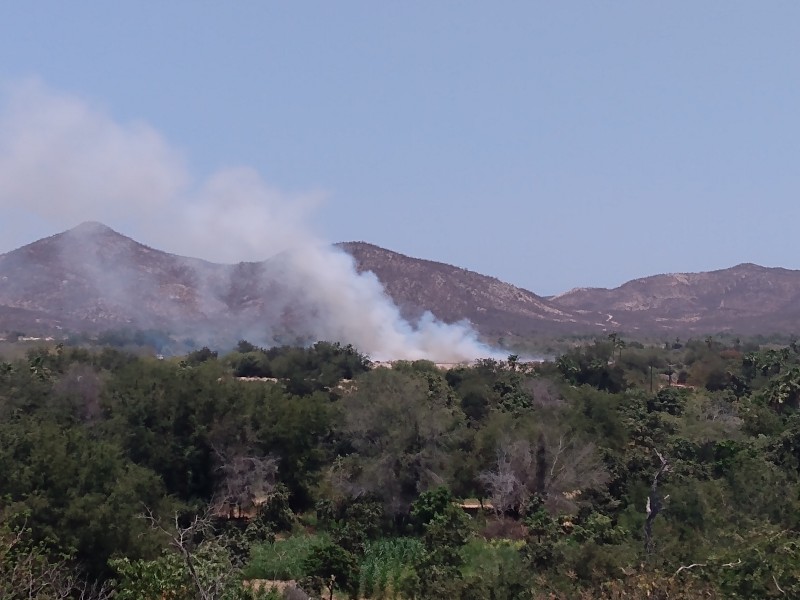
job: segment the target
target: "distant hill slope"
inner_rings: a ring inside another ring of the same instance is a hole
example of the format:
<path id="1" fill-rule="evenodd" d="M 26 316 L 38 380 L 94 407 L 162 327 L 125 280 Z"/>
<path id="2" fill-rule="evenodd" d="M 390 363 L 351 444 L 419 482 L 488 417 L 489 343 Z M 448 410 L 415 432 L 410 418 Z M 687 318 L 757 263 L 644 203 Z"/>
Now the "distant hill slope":
<path id="1" fill-rule="evenodd" d="M 61 329 L 93 332 L 117 328 L 160 329 L 204 339 L 307 339 L 314 336 L 313 321 L 321 307 L 297 277 L 289 277 L 288 262 L 283 255 L 258 263 L 223 265 L 166 253 L 141 244 L 99 223 L 87 223 L 0 256 L 0 332 L 53 333 Z M 654 333 L 713 333 L 726 330 L 741 333 L 800 332 L 800 272 L 747 264 L 708 273 L 659 275 L 631 281 L 615 289 L 577 289 L 548 299 L 496 279 L 446 264 L 409 257 L 363 242 L 338 243 L 338 249 L 351 255 L 359 272 L 372 271 L 407 318 L 413 321 L 428 311 L 447 323 L 466 319 L 489 339 L 509 333 L 525 336 L 535 333 L 600 333 L 607 331 Z"/>
<path id="2" fill-rule="evenodd" d="M 198 331 L 213 337 L 259 335 L 265 331 L 281 339 L 314 335 L 302 329 L 315 306 L 296 289 L 284 285 L 287 263 L 281 255 L 262 262 L 224 265 L 162 252 L 139 243 L 99 223 L 85 223 L 73 229 L 44 239 L 0 256 L 0 331 L 51 332 L 60 329 L 94 331 L 126 327 L 169 330 L 190 335 Z M 434 262 L 410 258 L 365 243 L 340 244 L 338 248 L 353 255 L 358 271 L 372 270 L 384 284 L 387 292 L 408 318 L 417 319 L 427 310 L 445 322 L 468 320 L 481 332 L 493 336 L 508 331 L 557 331 L 574 328 L 576 320 L 570 311 L 554 307 L 540 297 L 490 277 Z"/>
<path id="3" fill-rule="evenodd" d="M 624 329 L 653 331 L 666 330 L 697 332 L 733 331 L 744 334 L 800 331 L 800 271 L 764 267 L 753 264 L 741 264 L 734 267 L 710 272 L 655 275 L 630 281 L 615 289 L 593 288 L 580 288 L 549 298 L 552 303 L 567 310 L 606 312 Z"/>
<path id="4" fill-rule="evenodd" d="M 407 317 L 416 318 L 428 310 L 444 321 L 450 322 L 467 319 L 486 334 L 499 334 L 506 331 L 524 334 L 573 330 L 576 326 L 586 329 L 596 328 L 589 314 L 576 315 L 570 308 L 559 307 L 529 291 L 481 274 L 438 262 L 413 258 L 364 242 L 347 242 L 336 245 L 355 258 L 359 271 L 371 271 L 378 277 L 387 292 Z"/>
<path id="5" fill-rule="evenodd" d="M 33 330 L 45 326 L 93 331 L 121 327 L 159 328 L 178 325 L 183 329 L 204 324 L 210 317 L 228 313 L 229 307 L 223 299 L 231 268 L 165 253 L 145 246 L 98 223 L 84 223 L 76 228 L 35 242 L 0 257 L 0 329 L 4 329 L 4 320 L 9 317 L 15 329 Z M 34 320 L 25 324 L 25 313 L 36 315 Z"/>

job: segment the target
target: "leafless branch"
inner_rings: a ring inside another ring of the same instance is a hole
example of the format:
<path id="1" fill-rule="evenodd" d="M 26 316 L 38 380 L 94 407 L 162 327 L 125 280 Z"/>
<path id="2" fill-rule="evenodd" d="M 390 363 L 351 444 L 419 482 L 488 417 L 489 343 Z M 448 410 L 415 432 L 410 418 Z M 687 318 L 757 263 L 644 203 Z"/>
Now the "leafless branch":
<path id="1" fill-rule="evenodd" d="M 696 567 L 703 567 L 707 566 L 707 563 L 693 563 L 693 564 L 681 566 L 675 573 L 674 576 L 678 575 L 681 571 L 688 570 L 692 569 Z"/>
<path id="2" fill-rule="evenodd" d="M 499 514 L 504 514 L 508 512 L 517 513 L 526 505 L 531 493 L 530 477 L 533 470 L 534 457 L 529 443 L 524 441 L 517 441 L 512 443 L 506 440 L 497 448 L 497 456 L 495 469 L 482 473 L 479 478 L 489 491 L 492 505 Z"/>
<path id="3" fill-rule="evenodd" d="M 563 433 L 554 439 L 541 434 L 535 448 L 529 440 L 502 441 L 497 450 L 497 457 L 494 468 L 481 474 L 478 479 L 487 487 L 494 508 L 501 513 L 518 512 L 525 506 L 532 495 L 537 494 L 544 499 L 549 509 L 555 511 L 568 511 L 575 508 L 575 500 L 583 490 L 606 483 L 608 476 L 594 445 L 589 443 L 581 443 Z"/>
<path id="4" fill-rule="evenodd" d="M 680 574 L 681 572 L 690 570 L 697 567 L 705 567 L 709 566 L 709 563 L 695 563 L 688 565 L 684 565 L 678 568 L 672 577 L 674 577 Z M 719 565 L 722 568 L 732 568 L 738 566 L 743 562 L 739 558 L 737 561 L 726 563 Z M 776 584 L 777 587 L 777 581 Z"/>
<path id="5" fill-rule="evenodd" d="M 725 567 L 731 568 L 739 565 L 743 562 L 742 561 L 740 557 L 736 562 L 725 563 L 720 566 Z"/>
<path id="6" fill-rule="evenodd" d="M 604 485 L 608 480 L 608 474 L 595 445 L 591 443 L 561 435 L 557 442 L 549 441 L 548 436 L 544 436 L 546 453 L 545 459 L 551 463 L 550 469 L 541 492 L 549 509 L 558 512 L 569 512 L 575 509 L 575 499 L 585 490 Z"/>
<path id="7" fill-rule="evenodd" d="M 551 466 L 549 473 L 549 480 L 551 481 L 555 479 L 558 474 L 562 473 L 566 466 L 560 464 L 559 460 L 567 447 L 567 446 L 571 445 L 571 440 L 565 443 L 565 435 L 561 434 L 559 437 L 558 444 L 554 452 L 549 453 L 552 455 Z"/>
<path id="8" fill-rule="evenodd" d="M 780 586 L 775 576 L 773 575 L 772 574 L 772 578 L 775 585 L 778 591 L 782 593 L 785 597 L 787 594 Z"/>
<path id="9" fill-rule="evenodd" d="M 111 596 L 111 590 L 104 584 L 90 583 L 84 579 L 72 564 L 63 559 L 54 560 L 41 553 L 35 548 L 26 548 L 25 537 L 26 528 L 24 524 L 13 532 L 5 532 L 0 539 L 0 597 L 54 600 L 108 600 Z"/>
<path id="10" fill-rule="evenodd" d="M 545 408 L 556 408 L 561 406 L 565 403 L 557 389 L 551 381 L 545 379 L 535 378 L 525 380 L 523 385 L 524 389 L 533 396 L 533 404 L 538 407 Z"/>
<path id="11" fill-rule="evenodd" d="M 213 516 L 211 510 L 193 516 L 189 525 L 181 526 L 180 517 L 176 512 L 172 523 L 167 529 L 147 506 L 142 516 L 150 525 L 154 529 L 166 535 L 172 547 L 176 549 L 182 558 L 190 578 L 200 600 L 218 600 L 234 574 L 234 568 L 228 559 L 224 571 L 213 576 L 203 576 L 198 567 L 197 555 L 200 545 L 213 529 L 212 524 Z"/>
<path id="12" fill-rule="evenodd" d="M 652 529 L 654 520 L 663 508 L 663 504 L 658 492 L 658 488 L 659 478 L 665 473 L 669 471 L 670 466 L 666 458 L 657 449 L 653 449 L 660 461 L 660 465 L 653 478 L 650 494 L 648 496 L 645 510 L 647 515 L 644 527 L 645 553 L 650 555 L 654 549 L 654 545 L 652 537 Z"/>

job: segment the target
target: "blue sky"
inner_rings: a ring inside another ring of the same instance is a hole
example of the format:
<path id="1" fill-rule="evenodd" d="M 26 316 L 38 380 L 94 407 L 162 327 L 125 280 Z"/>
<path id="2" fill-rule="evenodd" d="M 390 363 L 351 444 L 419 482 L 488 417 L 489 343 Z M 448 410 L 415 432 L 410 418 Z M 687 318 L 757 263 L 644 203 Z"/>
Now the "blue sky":
<path id="1" fill-rule="evenodd" d="M 34 80 L 44 96 L 79 99 L 91 113 L 130 131 L 140 126 L 158 136 L 170 161 L 183 164 L 180 178 L 205 181 L 221 170 L 243 166 L 255 171 L 279 201 L 299 202 L 311 228 L 327 241 L 364 240 L 410 255 L 442 261 L 495 276 L 544 295 L 579 286 L 616 286 L 631 278 L 663 272 L 710 270 L 746 262 L 800 269 L 795 237 L 800 209 L 800 4 L 793 2 L 391 2 L 224 2 L 176 1 L 166 2 L 8 2 L 0 21 L 0 81 L 6 93 Z M 24 192 L 11 167 L 0 181 L 0 253 L 67 226 L 78 191 L 59 200 L 59 189 Z M 148 231 L 147 221 L 106 210 L 96 218 L 153 245 L 169 246 L 169 238 Z M 43 193 L 60 206 L 50 215 L 45 201 L 33 212 L 30 197 Z M 91 207 L 73 211 L 79 221 Z"/>

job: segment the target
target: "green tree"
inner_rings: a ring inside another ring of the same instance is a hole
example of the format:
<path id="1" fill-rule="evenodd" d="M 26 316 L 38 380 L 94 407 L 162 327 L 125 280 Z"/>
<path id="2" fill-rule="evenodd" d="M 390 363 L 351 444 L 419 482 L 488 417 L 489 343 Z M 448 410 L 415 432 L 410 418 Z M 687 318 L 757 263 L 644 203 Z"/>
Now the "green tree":
<path id="1" fill-rule="evenodd" d="M 449 503 L 443 512 L 436 513 L 425 526 L 423 537 L 424 550 L 416 567 L 416 576 L 405 580 L 402 586 L 404 593 L 413 597 L 428 599 L 441 598 L 459 598 L 464 588 L 462 568 L 464 564 L 463 548 L 471 536 L 469 519 L 463 511 L 453 503 Z"/>
<path id="2" fill-rule="evenodd" d="M 359 586 L 359 565 L 355 555 L 351 552 L 334 543 L 327 543 L 322 545 L 314 547 L 304 562 L 304 570 L 312 580 L 312 587 L 318 589 L 323 586 L 327 589 L 329 599 L 333 600 L 334 590 L 340 590 L 348 594 L 349 598 L 357 598 Z"/>
<path id="3" fill-rule="evenodd" d="M 107 558 L 119 552 L 135 556 L 151 551 L 155 545 L 135 515 L 139 513 L 142 501 L 157 506 L 161 501 L 163 488 L 154 473 L 130 463 L 112 442 L 92 439 L 81 427 L 66 427 L 50 422 L 28 420 L 0 424 L 0 487 L 18 507 L 29 512 L 28 526 L 35 542 L 47 542 L 55 549 L 67 554 L 73 554 L 88 570 L 90 577 L 105 575 Z"/>
<path id="4" fill-rule="evenodd" d="M 358 389 L 342 399 L 341 405 L 344 415 L 344 426 L 341 434 L 348 439 L 353 451 L 337 461 L 331 480 L 340 490 L 349 495 L 357 495 L 366 491 L 383 499 L 390 513 L 397 514 L 406 513 L 412 501 L 421 493 L 446 481 L 453 467 L 448 454 L 458 442 L 464 421 L 463 413 L 449 398 L 431 393 L 427 379 L 385 369 L 377 369 L 358 378 Z"/>

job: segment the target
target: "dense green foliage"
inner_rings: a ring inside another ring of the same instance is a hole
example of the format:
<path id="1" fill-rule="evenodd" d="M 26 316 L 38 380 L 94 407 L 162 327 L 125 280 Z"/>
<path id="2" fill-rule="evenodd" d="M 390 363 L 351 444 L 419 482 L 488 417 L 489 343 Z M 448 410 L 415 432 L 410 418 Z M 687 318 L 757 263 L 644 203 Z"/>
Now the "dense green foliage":
<path id="1" fill-rule="evenodd" d="M 572 348 L 552 362 L 528 365 L 512 355 L 507 361 L 486 360 L 445 371 L 426 361 L 402 362 L 376 369 L 353 347 L 321 342 L 307 348 L 258 348 L 245 342 L 224 357 L 207 348 L 166 361 L 107 348 L 43 347 L 0 363 L 0 586 L 3 598 L 23 597 L 22 584 L 38 581 L 34 598 L 57 598 L 60 590 L 100 598 L 114 587 L 118 598 L 249 598 L 258 595 L 243 579 L 297 580 L 305 593 L 368 598 L 747 598 L 800 596 L 800 348 L 704 339 L 645 346 L 612 337 Z M 87 595 L 85 582 L 100 582 Z"/>

